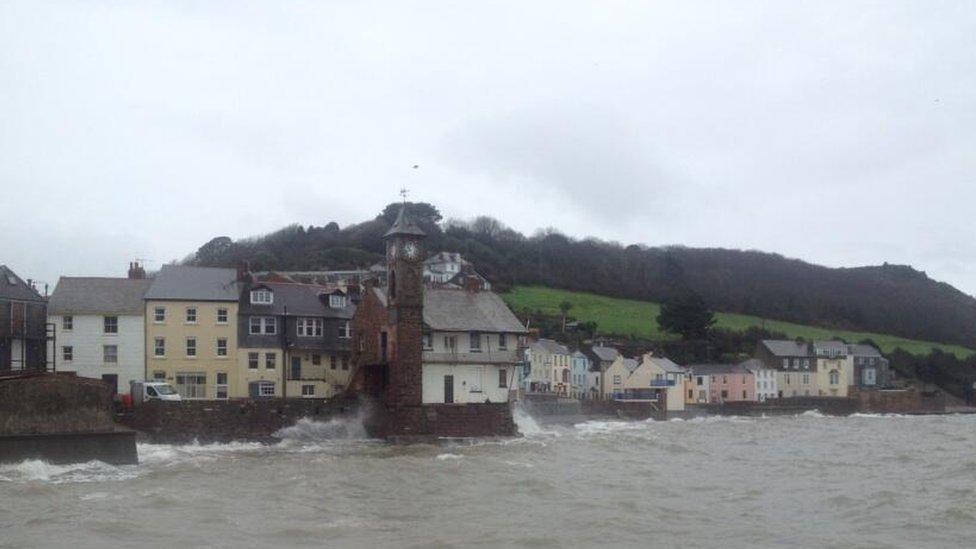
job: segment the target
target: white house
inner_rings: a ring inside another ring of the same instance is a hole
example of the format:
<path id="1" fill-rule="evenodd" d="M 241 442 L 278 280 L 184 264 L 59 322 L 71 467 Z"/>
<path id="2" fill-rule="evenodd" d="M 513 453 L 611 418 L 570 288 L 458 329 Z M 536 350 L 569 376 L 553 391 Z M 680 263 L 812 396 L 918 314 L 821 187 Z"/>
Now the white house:
<path id="1" fill-rule="evenodd" d="M 777 378 L 775 369 L 767 367 L 764 362 L 758 359 L 749 359 L 740 364 L 754 375 L 756 388 L 755 387 L 756 400 L 760 402 L 773 398 L 777 398 L 778 392 Z"/>
<path id="2" fill-rule="evenodd" d="M 423 313 L 424 322 L 422 380 L 422 399 L 424 403 L 442 403 L 446 402 L 445 385 L 450 380 L 450 402 L 457 403 L 507 402 L 517 383 L 516 367 L 521 339 L 526 332 L 525 328 L 500 297 L 493 293 L 483 291 L 473 292 L 451 289 L 428 289 L 424 292 Z"/>
<path id="3" fill-rule="evenodd" d="M 145 375 L 144 296 L 150 285 L 150 280 L 134 278 L 61 277 L 49 300 L 48 322 L 55 324 L 55 364 L 58 372 L 74 372 L 79 376 L 101 379 L 111 384 L 118 393 L 129 393 L 129 381 L 143 380 Z"/>
<path id="4" fill-rule="evenodd" d="M 531 343 L 525 351 L 525 357 L 529 367 L 529 373 L 524 382 L 524 389 L 528 392 L 551 392 L 567 396 L 571 393 L 571 351 L 566 347 L 551 339 L 540 339 Z"/>

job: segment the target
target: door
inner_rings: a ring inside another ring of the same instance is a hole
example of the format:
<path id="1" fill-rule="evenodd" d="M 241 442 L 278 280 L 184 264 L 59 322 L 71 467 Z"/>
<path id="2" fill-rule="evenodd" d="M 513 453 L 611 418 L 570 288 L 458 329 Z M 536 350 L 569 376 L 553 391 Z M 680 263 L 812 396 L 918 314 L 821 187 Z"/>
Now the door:
<path id="1" fill-rule="evenodd" d="M 454 375 L 444 375 L 444 403 L 454 403 Z"/>
<path id="2" fill-rule="evenodd" d="M 102 379 L 110 388 L 112 398 L 114 399 L 117 393 L 118 383 L 118 374 L 105 374 L 101 376 Z"/>
<path id="3" fill-rule="evenodd" d="M 291 357 L 291 375 L 290 379 L 294 380 L 298 380 L 302 379 L 301 374 L 301 359 L 300 355 L 295 357 Z"/>

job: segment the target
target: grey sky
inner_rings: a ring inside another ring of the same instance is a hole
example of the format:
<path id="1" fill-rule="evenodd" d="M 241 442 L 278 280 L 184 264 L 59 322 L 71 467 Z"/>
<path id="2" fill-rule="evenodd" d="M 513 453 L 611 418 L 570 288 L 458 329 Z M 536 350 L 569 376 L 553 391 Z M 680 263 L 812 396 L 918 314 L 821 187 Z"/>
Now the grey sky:
<path id="1" fill-rule="evenodd" d="M 60 274 L 120 275 L 131 258 L 147 258 L 150 268 L 190 253 L 213 236 L 244 237 L 290 224 L 347 224 L 371 218 L 406 185 L 413 199 L 433 202 L 450 218 L 489 214 L 526 233 L 551 225 L 569 234 L 630 242 L 760 249 L 835 267 L 904 262 L 976 295 L 976 175 L 976 5 L 970 2 L 856 3 L 849 2 L 581 3 L 563 1 L 495 3 L 317 2 L 283 3 L 67 3 L 3 2 L 0 13 L 0 258 L 23 276 L 54 282 Z"/>

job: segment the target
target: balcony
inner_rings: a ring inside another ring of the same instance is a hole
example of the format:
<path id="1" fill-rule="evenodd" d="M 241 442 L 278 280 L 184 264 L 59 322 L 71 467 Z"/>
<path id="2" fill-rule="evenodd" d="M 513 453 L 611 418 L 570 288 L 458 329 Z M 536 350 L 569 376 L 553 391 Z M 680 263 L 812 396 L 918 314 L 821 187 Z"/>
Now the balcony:
<path id="1" fill-rule="evenodd" d="M 674 380 L 659 379 L 655 379 L 650 381 L 650 387 L 659 388 L 672 387 L 676 386 L 676 381 Z"/>

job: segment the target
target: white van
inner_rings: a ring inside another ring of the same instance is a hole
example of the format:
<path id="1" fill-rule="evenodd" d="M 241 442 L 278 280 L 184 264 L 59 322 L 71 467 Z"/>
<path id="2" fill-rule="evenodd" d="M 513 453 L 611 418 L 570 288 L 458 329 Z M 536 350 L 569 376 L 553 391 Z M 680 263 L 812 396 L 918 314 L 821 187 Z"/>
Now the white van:
<path id="1" fill-rule="evenodd" d="M 182 401 L 181 395 L 169 383 L 161 381 L 131 381 L 131 396 L 132 394 L 133 404 L 137 405 L 145 401 L 153 400 L 174 401 Z"/>

